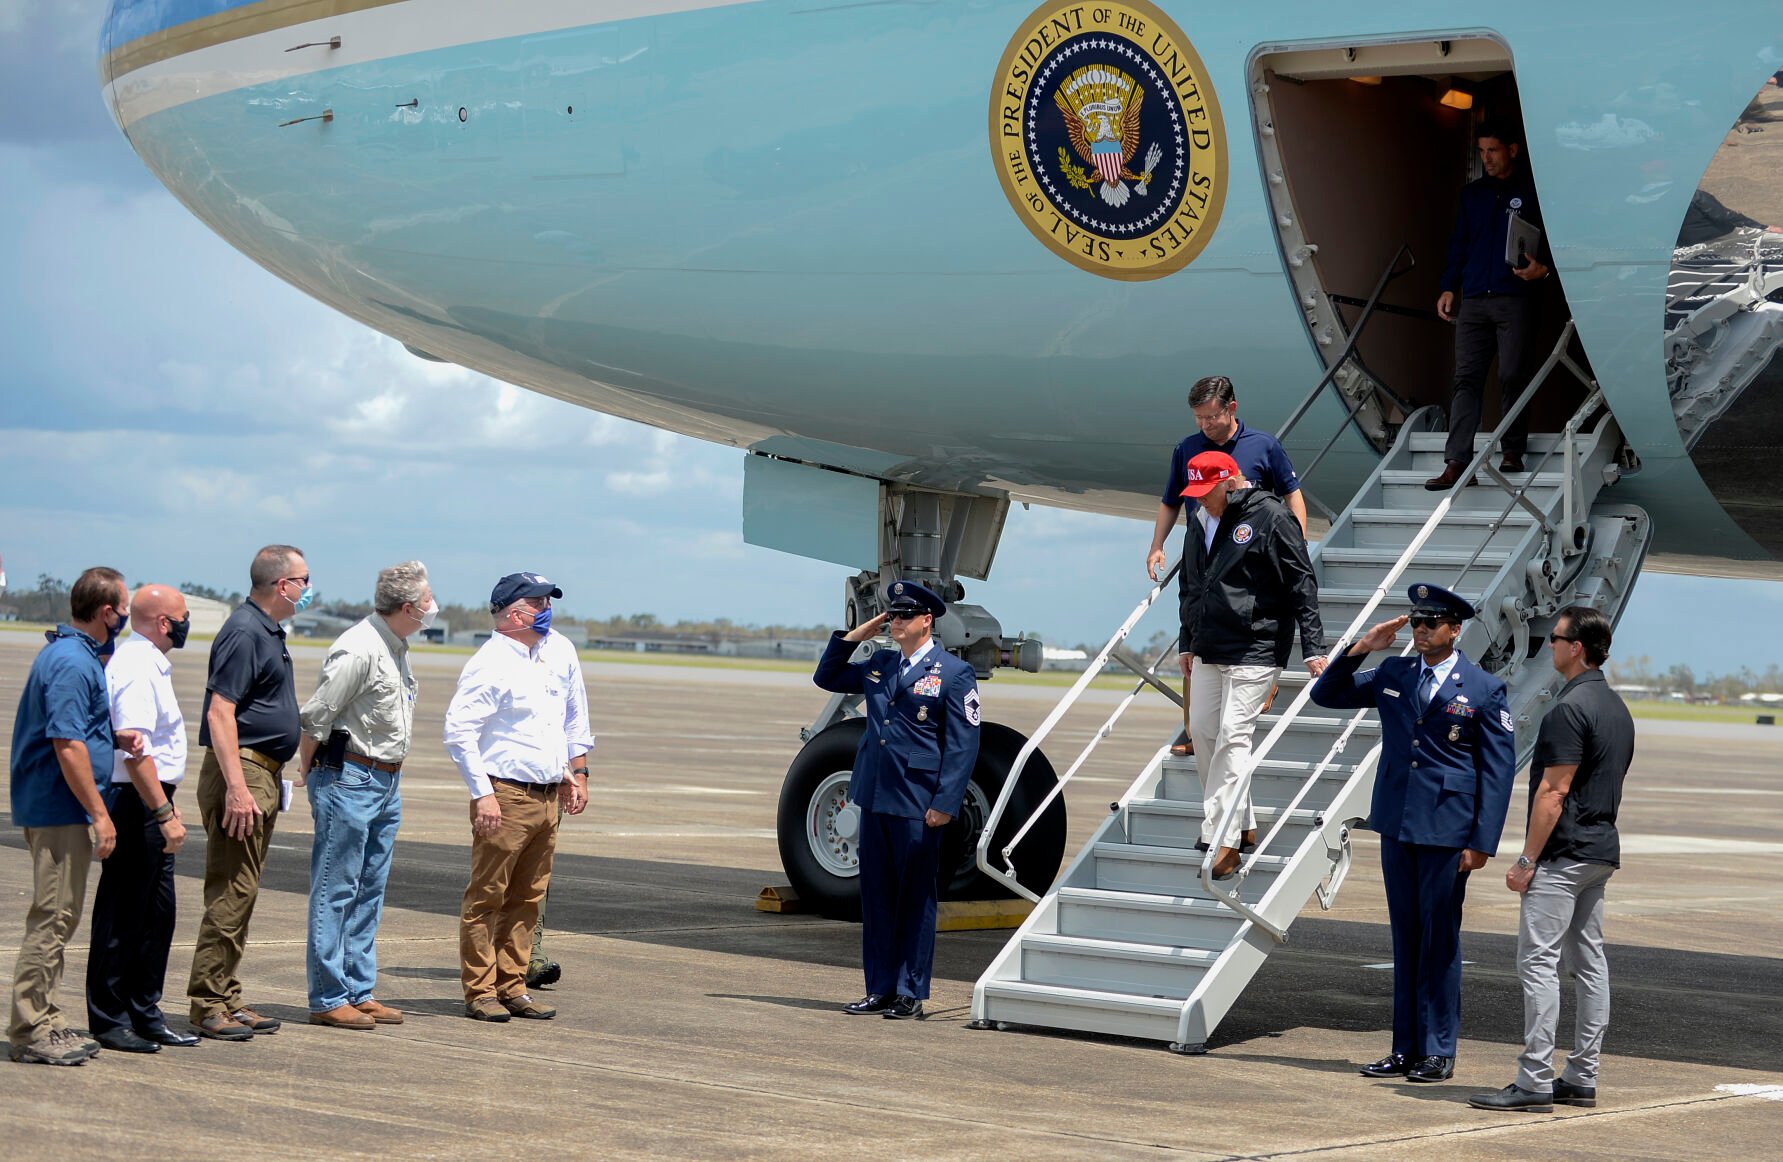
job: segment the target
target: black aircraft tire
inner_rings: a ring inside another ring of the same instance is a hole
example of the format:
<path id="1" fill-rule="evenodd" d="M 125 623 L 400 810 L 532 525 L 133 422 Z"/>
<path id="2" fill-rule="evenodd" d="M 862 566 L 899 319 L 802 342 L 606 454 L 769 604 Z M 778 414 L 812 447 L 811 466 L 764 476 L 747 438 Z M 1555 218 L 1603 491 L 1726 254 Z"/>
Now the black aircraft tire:
<path id="1" fill-rule="evenodd" d="M 943 837 L 940 861 L 940 899 L 960 900 L 1006 898 L 1014 893 L 976 867 L 976 848 L 985 822 L 1027 737 L 1007 726 L 989 721 L 981 726 L 979 755 L 960 816 L 949 824 Z M 1013 854 L 1018 882 L 1037 895 L 1043 895 L 1059 871 L 1066 841 L 1067 815 L 1063 797 L 1054 800 Z M 992 863 L 1001 867 L 1001 847 L 1012 837 L 1056 782 L 1055 771 L 1043 752 L 1038 750 L 1030 758 L 989 848 Z"/>
<path id="2" fill-rule="evenodd" d="M 810 740 L 794 759 L 784 780 L 777 810 L 777 840 L 783 866 L 805 909 L 832 919 L 859 920 L 859 882 L 852 848 L 824 825 L 838 789 L 844 789 L 866 723 L 857 717 L 834 725 Z M 981 730 L 980 753 L 960 816 L 947 826 L 942 842 L 939 894 L 942 899 L 1000 898 L 1013 894 L 975 867 L 975 848 L 982 826 L 1026 738 L 1002 724 L 986 723 Z M 1056 874 L 1065 849 L 1066 811 L 1062 800 L 1055 800 L 1015 853 L 1019 881 L 1032 892 L 1043 893 Z M 996 854 L 1057 779 L 1043 753 L 1035 752 L 1015 792 L 991 850 Z M 820 794 L 827 803 L 812 802 Z"/>
<path id="3" fill-rule="evenodd" d="M 783 782 L 778 806 L 776 833 L 782 864 L 803 908 L 831 919 L 852 920 L 860 919 L 859 873 L 840 874 L 839 865 L 847 862 L 848 856 L 815 834 L 813 799 L 828 782 L 833 787 L 838 776 L 845 778 L 852 770 L 855 755 L 866 726 L 864 719 L 856 718 L 836 723 L 809 740 L 794 759 Z M 819 855 L 820 848 L 834 853 L 827 860 Z"/>

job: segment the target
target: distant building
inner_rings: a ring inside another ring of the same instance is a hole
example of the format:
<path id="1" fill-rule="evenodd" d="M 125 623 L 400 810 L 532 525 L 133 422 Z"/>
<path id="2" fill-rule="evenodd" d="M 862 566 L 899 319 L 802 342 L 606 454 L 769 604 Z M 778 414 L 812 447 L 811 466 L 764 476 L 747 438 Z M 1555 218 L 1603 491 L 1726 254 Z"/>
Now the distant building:
<path id="1" fill-rule="evenodd" d="M 186 599 L 191 621 L 190 633 L 196 635 L 215 635 L 234 608 L 226 603 L 208 598 L 187 595 Z"/>

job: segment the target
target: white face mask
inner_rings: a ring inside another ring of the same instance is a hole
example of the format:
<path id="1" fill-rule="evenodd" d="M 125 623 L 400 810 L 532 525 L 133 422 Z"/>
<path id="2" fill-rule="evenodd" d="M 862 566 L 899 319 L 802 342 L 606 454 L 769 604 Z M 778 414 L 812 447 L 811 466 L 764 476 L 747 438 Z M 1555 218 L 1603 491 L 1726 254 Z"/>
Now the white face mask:
<path id="1" fill-rule="evenodd" d="M 428 608 L 420 613 L 418 617 L 420 628 L 424 630 L 433 627 L 440 609 L 437 602 L 432 602 Z"/>

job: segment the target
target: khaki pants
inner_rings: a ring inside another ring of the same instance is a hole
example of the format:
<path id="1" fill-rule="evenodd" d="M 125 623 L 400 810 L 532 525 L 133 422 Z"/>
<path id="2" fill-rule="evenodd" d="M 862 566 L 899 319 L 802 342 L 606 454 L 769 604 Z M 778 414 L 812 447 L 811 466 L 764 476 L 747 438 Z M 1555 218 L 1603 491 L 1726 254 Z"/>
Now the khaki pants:
<path id="1" fill-rule="evenodd" d="M 224 830 L 223 819 L 227 786 L 214 751 L 205 751 L 196 796 L 207 840 L 203 895 L 204 904 L 188 986 L 191 1019 L 195 1024 L 216 1013 L 231 1013 L 243 1007 L 241 983 L 237 975 L 280 802 L 280 787 L 277 775 L 243 758 L 241 767 L 248 790 L 263 814 L 246 840 L 233 839 Z"/>
<path id="2" fill-rule="evenodd" d="M 525 975 L 532 933 L 549 882 L 558 823 L 556 786 L 544 787 L 545 795 L 509 783 L 491 783 L 502 814 L 501 829 L 489 837 L 472 835 L 471 876 L 463 897 L 460 931 L 462 982 L 467 1003 L 489 996 L 512 998 L 526 993 Z"/>
<path id="3" fill-rule="evenodd" d="M 1239 780 L 1250 768 L 1254 725 L 1280 671 L 1269 665 L 1216 665 L 1198 659 L 1191 673 L 1188 703 L 1190 732 L 1204 797 L 1202 840 L 1212 846 L 1239 847 L 1241 832 L 1257 827 L 1249 790 L 1239 796 Z M 1220 815 L 1236 800 L 1236 806 L 1226 835 L 1216 836 Z"/>
<path id="4" fill-rule="evenodd" d="M 57 1001 L 66 945 L 79 924 L 94 846 L 91 827 L 87 823 L 22 829 L 33 865 L 33 897 L 27 913 L 25 933 L 15 965 L 9 1038 L 13 1045 L 22 1047 L 69 1026 Z"/>

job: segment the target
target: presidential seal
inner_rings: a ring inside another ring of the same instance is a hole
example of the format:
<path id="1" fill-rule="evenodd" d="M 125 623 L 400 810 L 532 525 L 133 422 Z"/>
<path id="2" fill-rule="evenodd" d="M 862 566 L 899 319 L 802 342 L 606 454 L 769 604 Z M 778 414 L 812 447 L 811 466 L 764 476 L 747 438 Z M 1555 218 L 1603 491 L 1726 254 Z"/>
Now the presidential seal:
<path id="1" fill-rule="evenodd" d="M 1033 12 L 1016 33 L 999 64 L 990 102 L 989 131 L 1000 184 L 1024 225 L 1050 250 L 1081 268 L 1105 277 L 1134 281 L 1160 278 L 1182 268 L 1204 249 L 1218 224 L 1227 182 L 1226 146 L 1219 108 L 1202 63 L 1183 31 L 1147 0 L 1124 0 L 1105 4 L 1048 3 Z"/>

